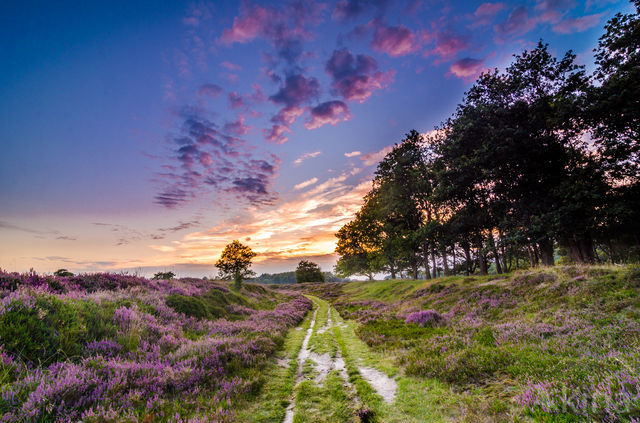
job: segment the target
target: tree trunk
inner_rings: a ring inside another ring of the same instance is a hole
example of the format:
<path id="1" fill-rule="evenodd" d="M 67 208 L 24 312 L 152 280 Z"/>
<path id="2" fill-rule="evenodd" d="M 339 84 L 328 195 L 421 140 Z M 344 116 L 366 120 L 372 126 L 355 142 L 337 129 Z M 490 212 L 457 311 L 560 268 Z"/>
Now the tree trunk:
<path id="1" fill-rule="evenodd" d="M 435 254 L 435 249 L 432 249 L 431 252 L 432 267 L 433 277 L 434 279 L 438 278 L 438 274 L 437 269 Z"/>
<path id="2" fill-rule="evenodd" d="M 456 273 L 456 247 L 454 242 L 452 249 L 452 262 L 453 260 L 452 267 L 452 275 L 455 275 Z"/>
<path id="3" fill-rule="evenodd" d="M 482 241 L 480 237 L 478 237 L 476 241 L 478 267 L 481 275 L 487 275 L 488 273 L 487 264 L 486 259 L 483 253 L 483 246 Z"/>
<path id="4" fill-rule="evenodd" d="M 444 275 L 446 276 L 450 275 L 450 271 L 447 260 L 446 246 L 442 251 L 442 256 L 444 271 Z"/>
<path id="5" fill-rule="evenodd" d="M 469 276 L 471 271 L 471 261 L 472 261 L 471 257 L 470 248 L 469 244 L 466 241 L 463 245 L 463 249 L 465 254 L 466 266 L 466 273 L 465 271 L 466 276 Z"/>
<path id="6" fill-rule="evenodd" d="M 499 255 L 498 250 L 496 246 L 494 238 L 492 233 L 490 233 L 488 238 L 490 247 L 494 255 L 495 263 L 496 267 L 496 271 L 499 275 L 503 273 Z"/>
<path id="7" fill-rule="evenodd" d="M 579 237 L 574 235 L 567 239 L 567 245 L 570 257 L 575 262 L 580 263 L 593 264 L 595 260 L 594 250 L 592 237 L 588 234 Z"/>
<path id="8" fill-rule="evenodd" d="M 430 271 L 429 260 L 428 247 L 425 243 L 423 246 L 423 264 L 425 268 L 425 271 L 426 279 L 431 279 L 431 275 Z"/>
<path id="9" fill-rule="evenodd" d="M 554 257 L 553 241 L 549 238 L 545 238 L 539 242 L 539 247 L 542 264 L 546 266 L 554 266 L 555 262 Z"/>
<path id="10" fill-rule="evenodd" d="M 411 262 L 411 264 L 413 280 L 417 280 L 418 278 L 418 261 L 416 256 L 415 253 L 412 253 L 413 255 Z"/>

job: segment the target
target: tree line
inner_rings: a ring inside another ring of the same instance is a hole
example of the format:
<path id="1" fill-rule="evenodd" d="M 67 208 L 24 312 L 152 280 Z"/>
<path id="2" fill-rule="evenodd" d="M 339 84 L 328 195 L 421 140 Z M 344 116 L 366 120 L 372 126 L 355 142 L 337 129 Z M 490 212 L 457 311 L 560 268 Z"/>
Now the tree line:
<path id="1" fill-rule="evenodd" d="M 372 186 L 355 218 L 338 231 L 336 274 L 341 276 L 389 273 L 394 279 L 403 272 L 416 279 L 422 272 L 428 279 L 450 274 L 487 274 L 490 270 L 502 273 L 520 267 L 555 264 L 558 257 L 565 262 L 585 263 L 638 261 L 640 252 L 640 0 L 634 0 L 636 11 L 631 14 L 618 14 L 608 22 L 595 50 L 596 70 L 589 76 L 571 51 L 558 59 L 552 55 L 547 44 L 540 41 L 536 48 L 518 54 L 504 72 L 494 70 L 481 75 L 464 97 L 454 114 L 433 131 L 425 135 L 413 130 L 379 163 Z"/>

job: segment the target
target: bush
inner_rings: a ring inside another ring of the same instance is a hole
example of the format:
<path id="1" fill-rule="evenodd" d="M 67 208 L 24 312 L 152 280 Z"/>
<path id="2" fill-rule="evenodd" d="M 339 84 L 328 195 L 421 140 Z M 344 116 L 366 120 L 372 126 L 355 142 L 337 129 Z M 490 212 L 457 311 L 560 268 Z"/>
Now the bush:
<path id="1" fill-rule="evenodd" d="M 406 323 L 414 323 L 419 325 L 422 327 L 434 327 L 439 325 L 444 322 L 444 317 L 437 312 L 433 310 L 423 310 L 409 314 L 405 320 Z"/>

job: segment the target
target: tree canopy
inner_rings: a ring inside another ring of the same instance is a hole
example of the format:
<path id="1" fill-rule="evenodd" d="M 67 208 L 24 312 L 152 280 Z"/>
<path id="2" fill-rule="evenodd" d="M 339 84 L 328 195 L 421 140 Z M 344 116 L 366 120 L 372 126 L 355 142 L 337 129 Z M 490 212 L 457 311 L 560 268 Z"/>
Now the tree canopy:
<path id="1" fill-rule="evenodd" d="M 215 265 L 219 270 L 220 276 L 224 279 L 233 279 L 235 289 L 240 290 L 243 279 L 254 275 L 254 272 L 249 269 L 251 265 L 252 259 L 257 255 L 249 247 L 241 243 L 236 239 L 226 246 L 222 253 L 220 258 Z"/>
<path id="2" fill-rule="evenodd" d="M 301 260 L 298 264 L 295 273 L 295 278 L 297 283 L 312 282 L 325 282 L 325 276 L 318 265 L 310 261 L 305 260 Z"/>
<path id="3" fill-rule="evenodd" d="M 337 271 L 341 276 L 364 275 L 372 278 L 376 272 L 390 272 L 392 279 L 399 275 L 432 278 L 445 274 L 503 272 L 523 266 L 554 265 L 558 259 L 574 263 L 621 262 L 640 258 L 640 45 L 640 13 L 627 15 L 618 14 L 608 22 L 596 51 L 598 67 L 593 75 L 587 75 L 583 66 L 577 65 L 571 50 L 559 58 L 552 56 L 548 45 L 540 41 L 536 47 L 515 56 L 513 62 L 502 72 L 495 70 L 482 74 L 468 91 L 452 116 L 428 135 L 411 130 L 378 165 L 371 189 L 353 220 L 337 231 Z"/>

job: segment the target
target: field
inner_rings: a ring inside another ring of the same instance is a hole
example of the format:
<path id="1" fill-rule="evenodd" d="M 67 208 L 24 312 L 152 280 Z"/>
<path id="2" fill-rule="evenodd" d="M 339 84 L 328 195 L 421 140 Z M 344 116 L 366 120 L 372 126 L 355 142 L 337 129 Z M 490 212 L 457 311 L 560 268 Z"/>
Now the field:
<path id="1" fill-rule="evenodd" d="M 507 275 L 449 277 L 432 280 L 408 280 L 290 285 L 273 288 L 248 283 L 237 293 L 224 282 L 193 279 L 154 281 L 130 276 L 102 274 L 66 278 L 0 273 L 0 340 L 2 344 L 0 368 L 0 421 L 175 422 L 319 422 L 530 421 L 563 422 L 596 421 L 640 421 L 640 270 L 636 267 L 562 267 L 522 271 Z"/>

